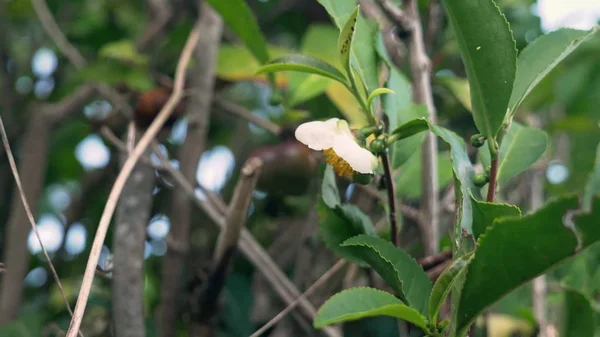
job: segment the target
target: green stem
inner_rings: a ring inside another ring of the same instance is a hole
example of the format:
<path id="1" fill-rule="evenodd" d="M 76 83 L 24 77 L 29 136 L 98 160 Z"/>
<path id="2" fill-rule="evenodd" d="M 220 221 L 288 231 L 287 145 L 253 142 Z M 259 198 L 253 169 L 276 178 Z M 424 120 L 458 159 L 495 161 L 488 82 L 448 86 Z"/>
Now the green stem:
<path id="1" fill-rule="evenodd" d="M 388 157 L 387 151 L 380 155 L 382 162 L 384 170 L 385 183 L 387 192 L 389 211 L 390 232 L 391 236 L 391 242 L 396 246 L 398 246 L 398 229 L 396 217 L 396 199 L 392 176 L 391 172 L 391 168 Z"/>
<path id="2" fill-rule="evenodd" d="M 376 125 L 376 122 L 374 117 L 371 111 L 370 107 L 368 107 L 359 90 L 355 80 L 354 76 L 351 71 L 349 71 L 350 87 L 347 88 L 353 93 L 355 97 L 358 101 L 361 106 L 362 110 L 366 113 L 370 124 L 372 125 Z"/>

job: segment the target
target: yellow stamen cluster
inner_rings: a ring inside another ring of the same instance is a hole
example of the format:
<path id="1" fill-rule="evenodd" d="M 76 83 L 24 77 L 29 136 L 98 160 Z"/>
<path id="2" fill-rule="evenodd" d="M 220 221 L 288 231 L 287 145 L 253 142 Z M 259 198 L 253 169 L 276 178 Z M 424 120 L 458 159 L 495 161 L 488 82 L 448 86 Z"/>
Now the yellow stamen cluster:
<path id="1" fill-rule="evenodd" d="M 332 147 L 323 151 L 326 162 L 333 167 L 334 170 L 339 176 L 349 178 L 353 178 L 354 171 L 353 170 L 349 163 L 348 163 L 343 159 L 336 154 Z"/>

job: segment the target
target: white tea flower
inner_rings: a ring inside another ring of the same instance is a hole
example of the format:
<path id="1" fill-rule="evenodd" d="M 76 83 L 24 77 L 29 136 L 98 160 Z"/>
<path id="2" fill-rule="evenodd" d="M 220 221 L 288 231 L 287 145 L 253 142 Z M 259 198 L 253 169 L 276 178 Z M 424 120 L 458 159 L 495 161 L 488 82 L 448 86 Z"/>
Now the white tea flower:
<path id="1" fill-rule="evenodd" d="M 340 176 L 352 178 L 355 172 L 363 174 L 373 174 L 374 170 L 378 166 L 378 161 L 376 156 L 366 149 L 360 146 L 351 131 L 347 122 L 337 118 L 333 118 L 326 121 L 315 121 L 302 124 L 295 130 L 295 137 L 310 148 L 314 150 L 323 151 L 327 163 L 332 166 L 335 172 Z"/>

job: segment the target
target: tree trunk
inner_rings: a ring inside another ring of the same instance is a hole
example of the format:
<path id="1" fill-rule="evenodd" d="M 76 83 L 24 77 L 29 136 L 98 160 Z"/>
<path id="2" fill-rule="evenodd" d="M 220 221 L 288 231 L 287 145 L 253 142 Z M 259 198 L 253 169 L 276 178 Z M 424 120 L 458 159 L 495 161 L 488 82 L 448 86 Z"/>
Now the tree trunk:
<path id="1" fill-rule="evenodd" d="M 114 238 L 114 276 L 112 285 L 113 305 L 113 313 L 116 337 L 146 337 L 145 327 L 143 293 L 144 285 L 144 256 L 146 229 L 151 215 L 152 205 L 152 192 L 155 185 L 154 169 L 143 162 L 138 162 L 124 188 L 117 210 Z M 147 155 L 152 151 L 148 150 Z"/>

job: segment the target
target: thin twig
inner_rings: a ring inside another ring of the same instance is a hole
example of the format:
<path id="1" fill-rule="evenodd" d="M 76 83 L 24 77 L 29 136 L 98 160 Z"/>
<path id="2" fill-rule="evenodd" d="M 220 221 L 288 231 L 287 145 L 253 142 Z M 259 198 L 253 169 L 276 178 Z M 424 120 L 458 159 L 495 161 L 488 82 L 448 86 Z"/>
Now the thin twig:
<path id="1" fill-rule="evenodd" d="M 391 168 L 388 157 L 387 153 L 382 153 L 384 154 L 380 155 L 382 162 L 384 171 L 385 183 L 387 192 L 389 212 L 390 233 L 391 237 L 391 241 L 396 247 L 398 244 L 398 229 L 396 215 L 396 199 L 394 186 L 394 182 L 392 178 Z"/>
<path id="2" fill-rule="evenodd" d="M 257 337 L 261 335 L 269 329 L 280 321 L 299 304 L 302 299 L 305 299 L 324 284 L 343 267 L 347 264 L 345 260 L 340 260 L 328 270 L 316 281 L 301 295 L 295 300 L 291 303 L 283 310 L 263 326 L 253 333 L 250 337 Z"/>
<path id="3" fill-rule="evenodd" d="M 278 136 L 281 132 L 281 127 L 266 119 L 260 117 L 254 114 L 248 110 L 244 107 L 218 96 L 216 96 L 214 100 L 215 104 L 219 107 L 226 111 L 239 117 L 247 120 L 251 123 L 256 125 Z"/>
<path id="4" fill-rule="evenodd" d="M 51 37 L 59 49 L 69 60 L 76 68 L 81 69 L 86 65 L 86 61 L 76 48 L 69 42 L 61 30 L 51 13 L 44 0 L 32 0 L 32 5 L 44 28 Z"/>
<path id="5" fill-rule="evenodd" d="M 424 270 L 428 270 L 431 269 L 436 266 L 449 260 L 452 260 L 452 251 L 451 249 L 447 249 L 437 254 L 424 257 L 419 259 L 418 262 L 423 268 Z"/>
<path id="6" fill-rule="evenodd" d="M 179 102 L 181 98 L 185 79 L 185 71 L 190 60 L 191 55 L 199 39 L 200 33 L 199 25 L 197 21 L 194 27 L 190 34 L 182 52 L 176 69 L 175 84 L 174 89 L 169 99 L 141 138 L 130 157 L 125 162 L 114 184 L 107 201 L 95 236 L 83 279 L 74 314 L 66 337 L 74 337 L 80 326 L 87 303 L 93 281 L 96 267 L 105 238 L 120 195 L 126 182 L 136 163 L 161 129 L 163 125 Z"/>
<path id="7" fill-rule="evenodd" d="M 39 243 L 43 254 L 49 266 L 52 275 L 57 285 L 66 307 L 70 315 L 73 316 L 73 312 L 64 291 L 62 284 L 50 257 L 44 245 L 34 217 L 32 213 L 24 191 L 22 183 L 9 142 L 2 118 L 0 115 L 0 131 L 3 144 L 16 185 L 29 221 Z M 79 335 L 83 337 L 83 336 L 79 330 Z"/>

